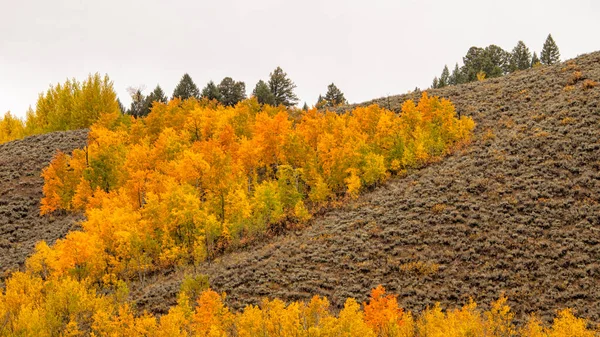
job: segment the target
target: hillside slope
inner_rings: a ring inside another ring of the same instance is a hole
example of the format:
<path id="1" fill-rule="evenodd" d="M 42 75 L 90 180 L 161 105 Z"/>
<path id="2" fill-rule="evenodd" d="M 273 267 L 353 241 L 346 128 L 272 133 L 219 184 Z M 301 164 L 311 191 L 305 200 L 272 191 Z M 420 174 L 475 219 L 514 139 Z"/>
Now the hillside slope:
<path id="1" fill-rule="evenodd" d="M 497 79 L 428 91 L 452 100 L 461 114 L 472 116 L 478 124 L 472 146 L 440 162 L 402 178 L 397 178 L 352 202 L 316 217 L 309 228 L 278 237 L 240 252 L 225 255 L 213 264 L 201 266 L 216 291 L 226 291 L 228 304 L 238 308 L 267 296 L 287 300 L 306 299 L 315 294 L 326 295 L 335 306 L 341 306 L 348 296 L 364 301 L 370 289 L 379 284 L 399 295 L 399 304 L 410 310 L 419 310 L 438 301 L 446 308 L 461 305 L 471 297 L 484 306 L 504 292 L 520 318 L 530 312 L 537 312 L 547 319 L 554 316 L 555 308 L 574 307 L 578 315 L 600 323 L 600 85 L 584 90 L 583 79 L 600 80 L 600 51 L 559 65 L 528 70 Z M 66 152 L 85 145 L 86 131 L 74 131 L 33 137 L 0 145 L 0 271 L 5 272 L 20 265 L 38 240 L 53 241 L 74 227 L 75 216 L 38 217 L 42 182 L 39 174 L 58 148 Z M 165 275 L 155 275 L 140 289 L 133 289 L 132 296 L 141 308 L 163 314 L 174 302 L 181 274 L 165 270 Z M 398 110 L 405 99 L 420 97 L 413 93 L 368 102 Z M 564 88 L 573 80 L 573 88 Z"/>
<path id="2" fill-rule="evenodd" d="M 40 201 L 42 197 L 43 180 L 41 176 L 41 171 L 50 161 L 58 149 L 69 154 L 74 149 L 85 146 L 87 139 L 87 130 L 57 132 L 30 137 L 20 140 L 0 144 L 0 279 L 4 278 L 8 271 L 17 269 L 32 252 L 36 242 L 44 240 L 50 243 L 63 236 L 74 227 L 79 216 L 62 214 L 40 217 Z"/>
<path id="3" fill-rule="evenodd" d="M 341 208 L 330 211 L 314 220 L 311 228 L 274 239 L 267 245 L 224 256 L 216 263 L 205 267 L 213 289 L 227 292 L 229 304 L 238 308 L 249 303 L 257 304 L 264 295 L 289 300 L 306 299 L 315 294 L 325 295 L 339 308 L 347 297 L 365 300 L 370 289 L 381 283 L 399 297 L 399 304 L 410 310 L 420 310 L 439 301 L 445 308 L 463 305 L 471 297 L 484 306 L 505 292 L 519 320 L 532 311 L 549 320 L 558 308 L 571 307 L 581 316 L 600 323 L 600 87 L 583 89 L 583 79 L 600 80 L 600 51 L 562 64 L 515 73 L 505 77 L 429 91 L 453 100 L 459 112 L 473 117 L 477 123 L 476 138 L 470 148 L 404 178 L 397 178 Z M 135 296 L 143 308 L 163 313 L 169 304 L 173 304 L 178 282 L 160 281 Z M 403 95 L 372 102 L 396 109 L 412 95 Z M 573 80 L 573 87 L 564 89 Z"/>

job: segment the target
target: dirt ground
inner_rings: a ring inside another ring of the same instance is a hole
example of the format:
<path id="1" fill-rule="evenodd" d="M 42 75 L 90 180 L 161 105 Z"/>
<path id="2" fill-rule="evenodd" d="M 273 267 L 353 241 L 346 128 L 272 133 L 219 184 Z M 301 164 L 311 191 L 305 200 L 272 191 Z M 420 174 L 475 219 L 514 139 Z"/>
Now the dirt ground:
<path id="1" fill-rule="evenodd" d="M 0 144 L 0 280 L 4 278 L 8 272 L 19 268 L 23 263 L 26 257 L 32 252 L 36 242 L 44 240 L 51 244 L 58 238 L 62 237 L 75 226 L 79 216 L 62 214 L 40 217 L 39 210 L 42 193 L 43 180 L 41 176 L 41 171 L 50 161 L 58 149 L 69 154 L 73 149 L 83 147 L 87 140 L 87 130 L 65 132 L 57 132 L 31 137 L 21 140 Z"/>
<path id="2" fill-rule="evenodd" d="M 600 86 L 585 85 L 585 79 L 600 82 L 600 51 L 578 57 L 571 62 L 519 72 L 500 78 L 428 91 L 452 100 L 460 113 L 473 117 L 477 124 L 473 145 L 442 161 L 402 178 L 396 178 L 353 201 L 315 218 L 308 228 L 277 237 L 241 251 L 224 255 L 214 263 L 201 267 L 215 290 L 228 292 L 227 303 L 235 308 L 259 303 L 262 297 L 278 297 L 285 300 L 304 300 L 315 294 L 328 296 L 333 305 L 340 307 L 348 296 L 365 301 L 370 289 L 380 284 L 399 296 L 399 303 L 408 310 L 418 311 L 437 302 L 448 308 L 463 305 L 471 297 L 484 308 L 504 292 L 519 320 L 534 311 L 547 320 L 554 316 L 556 308 L 573 307 L 578 315 L 600 324 Z M 37 240 L 53 241 L 71 228 L 73 217 L 38 218 L 37 214 L 41 195 L 40 169 L 51 157 L 55 148 L 63 146 L 66 151 L 84 144 L 85 132 L 61 133 L 0 145 L 0 250 L 1 271 L 18 266 Z M 174 304 L 181 277 L 179 272 L 165 271 L 131 293 L 140 308 L 161 314 Z M 395 110 L 408 98 L 417 98 L 419 94 L 408 94 L 371 101 Z"/>

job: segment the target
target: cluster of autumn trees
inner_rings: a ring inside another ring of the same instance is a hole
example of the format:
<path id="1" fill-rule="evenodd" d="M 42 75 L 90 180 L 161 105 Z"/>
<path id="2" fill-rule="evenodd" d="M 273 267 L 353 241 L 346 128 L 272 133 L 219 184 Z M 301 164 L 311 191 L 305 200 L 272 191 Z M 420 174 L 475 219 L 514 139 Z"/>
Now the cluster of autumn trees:
<path id="1" fill-rule="evenodd" d="M 170 308 L 168 313 L 159 317 L 146 313 L 138 314 L 126 300 L 128 289 L 122 285 L 111 295 L 97 294 L 85 281 L 77 281 L 70 277 L 45 279 L 31 273 L 17 272 L 7 282 L 5 291 L 0 296 L 0 335 L 5 336 L 115 336 L 151 336 L 155 337 L 218 336 L 252 337 L 256 336 L 291 337 L 306 336 L 337 337 L 341 336 L 372 337 L 455 337 L 479 336 L 502 337 L 518 336 L 529 337 L 595 337 L 597 332 L 589 328 L 586 321 L 575 317 L 570 309 L 559 311 L 551 326 L 547 326 L 533 315 L 523 327 L 517 328 L 513 322 L 514 316 L 504 297 L 492 303 L 489 310 L 481 312 L 473 301 L 459 309 L 443 311 L 439 305 L 427 309 L 415 316 L 399 307 L 396 296 L 386 294 L 384 287 L 380 286 L 372 290 L 368 301 L 361 305 L 351 298 L 347 299 L 342 310 L 335 315 L 327 298 L 315 296 L 308 302 L 294 302 L 287 304 L 278 299 L 264 299 L 259 306 L 250 305 L 238 312 L 231 312 L 224 303 L 225 296 L 208 289 L 195 296 L 193 292 L 183 287 L 178 296 L 177 305 Z"/>
<path id="2" fill-rule="evenodd" d="M 102 114 L 115 114 L 120 113 L 119 105 L 113 88 L 113 84 L 107 76 L 102 77 L 98 74 L 90 75 L 82 83 L 72 78 L 63 83 L 52 86 L 44 93 L 40 93 L 35 109 L 28 110 L 24 121 L 7 112 L 0 120 L 0 143 L 22 138 L 27 136 L 57 131 L 80 129 L 89 127 L 99 119 Z"/>
<path id="3" fill-rule="evenodd" d="M 0 144 L 6 142 L 32 135 L 56 131 L 62 131 L 90 127 L 103 114 L 109 114 L 117 112 L 137 118 L 147 116 L 151 110 L 154 103 L 168 103 L 169 99 L 159 84 L 148 96 L 143 93 L 143 87 L 128 87 L 132 102 L 128 109 L 123 106 L 113 89 L 113 84 L 106 76 L 102 77 L 95 73 L 82 82 L 69 78 L 65 83 L 50 87 L 46 92 L 39 95 L 35 110 L 31 108 L 27 111 L 25 121 L 8 112 L 0 117 Z M 187 72 L 182 77 L 173 92 L 171 99 L 185 100 L 192 98 L 197 100 L 212 101 L 225 106 L 234 106 L 247 98 L 245 83 L 226 76 L 218 85 L 211 80 L 201 91 Z M 269 81 L 259 80 L 251 94 L 259 103 L 274 106 L 282 105 L 290 108 L 298 104 L 298 98 L 294 92 L 296 85 L 281 68 L 277 67 L 269 76 Z M 343 93 L 332 83 L 328 87 L 325 97 L 320 95 L 316 104 L 317 108 L 332 107 L 347 103 Z M 305 102 L 303 108 L 306 112 L 309 107 Z"/>
<path id="4" fill-rule="evenodd" d="M 471 82 L 484 79 L 497 77 L 520 70 L 528 69 L 540 65 L 551 65 L 560 61 L 560 52 L 550 33 L 543 46 L 540 57 L 534 51 L 533 55 L 523 41 L 519 41 L 511 52 L 507 51 L 496 45 L 491 45 L 485 48 L 475 47 L 471 47 L 467 53 L 463 58 L 463 66 L 459 67 L 457 62 L 454 69 L 450 74 L 447 64 L 439 77 L 435 77 L 432 84 L 432 88 L 441 88 L 449 85 L 453 85 Z"/>
<path id="5" fill-rule="evenodd" d="M 41 213 L 46 214 L 59 210 L 82 211 L 87 215 L 80 231 L 71 232 L 52 247 L 40 243 L 33 258 L 50 274 L 68 275 L 109 285 L 118 279 L 144 278 L 147 273 L 157 268 L 183 264 L 198 264 L 229 247 L 235 247 L 264 234 L 267 230 L 280 228 L 285 224 L 303 223 L 311 217 L 312 210 L 340 197 L 355 197 L 366 187 L 382 182 L 391 174 L 404 172 L 436 160 L 469 141 L 474 123 L 469 117 L 457 118 L 453 105 L 447 100 L 428 96 L 425 92 L 417 105 L 411 101 L 405 102 L 400 115 L 377 106 L 359 107 L 345 115 L 315 110 L 304 111 L 259 104 L 255 99 L 245 100 L 232 107 L 221 106 L 212 101 L 192 99 L 155 103 L 148 117 L 124 119 L 115 114 L 102 116 L 91 128 L 87 147 L 73 152 L 71 157 L 60 152 L 43 172 L 44 183 Z"/>

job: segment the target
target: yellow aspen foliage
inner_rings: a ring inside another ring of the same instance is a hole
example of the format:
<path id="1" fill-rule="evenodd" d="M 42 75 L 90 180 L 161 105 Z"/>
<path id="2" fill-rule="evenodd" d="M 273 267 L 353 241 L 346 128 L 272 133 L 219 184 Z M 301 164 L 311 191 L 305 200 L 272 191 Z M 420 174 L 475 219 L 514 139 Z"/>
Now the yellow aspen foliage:
<path id="1" fill-rule="evenodd" d="M 481 336 L 484 332 L 484 324 L 480 314 L 476 309 L 476 303 L 472 301 L 460 309 L 453 309 L 444 314 L 438 302 L 433 308 L 428 308 L 422 313 L 417 321 L 416 328 L 418 335 L 435 337 L 450 336 Z"/>
<path id="2" fill-rule="evenodd" d="M 334 336 L 349 337 L 373 337 L 377 336 L 371 328 L 367 324 L 364 318 L 364 314 L 360 309 L 360 307 L 356 300 L 350 298 L 346 300 L 343 310 L 339 314 L 338 319 L 329 322 L 330 325 L 326 327 L 323 336 L 334 337 Z"/>
<path id="3" fill-rule="evenodd" d="M 243 337 L 266 336 L 265 325 L 263 321 L 263 313 L 260 308 L 250 305 L 244 308 L 243 312 L 236 315 L 236 319 L 235 323 L 239 337 Z"/>
<path id="4" fill-rule="evenodd" d="M 519 335 L 523 337 L 547 337 L 548 335 L 545 330 L 541 321 L 533 314 L 528 320 L 526 324 L 519 330 Z"/>
<path id="5" fill-rule="evenodd" d="M 303 329 L 308 331 L 311 327 L 314 328 L 322 326 L 329 320 L 333 318 L 332 314 L 330 312 L 330 303 L 326 297 L 321 297 L 316 295 L 311 298 L 310 302 L 305 304 L 302 308 L 302 315 L 303 319 L 302 323 L 303 325 Z"/>
<path id="6" fill-rule="evenodd" d="M 113 125 L 115 120 L 122 123 L 122 117 L 118 106 L 116 94 L 113 88 L 113 84 L 107 76 L 102 77 L 97 73 L 89 75 L 82 83 L 74 79 L 69 79 L 64 83 L 52 86 L 45 92 L 40 94 L 34 111 L 31 107 L 27 112 L 25 121 L 15 117 L 8 112 L 0 119 L 0 143 L 36 134 L 65 130 L 72 130 L 90 127 L 93 123 L 100 123 L 104 114 L 113 116 Z"/>
<path id="7" fill-rule="evenodd" d="M 354 168 L 350 168 L 347 170 L 348 176 L 344 181 L 346 183 L 347 187 L 347 193 L 350 197 L 355 198 L 357 198 L 359 194 L 361 187 L 362 186 L 361 181 L 358 175 L 358 170 Z"/>
<path id="8" fill-rule="evenodd" d="M 259 307 L 250 305 L 238 312 L 231 312 L 224 304 L 225 295 L 220 295 L 209 289 L 197 294 L 195 309 L 191 304 L 190 294 L 199 293 L 184 285 L 178 296 L 178 304 L 170 308 L 169 313 L 158 318 L 146 312 L 137 313 L 118 290 L 112 295 L 97 294 L 88 280 L 77 280 L 69 276 L 42 278 L 29 273 L 15 272 L 7 280 L 5 289 L 0 293 L 0 316 L 3 320 L 0 326 L 0 335 L 5 336 L 186 336 L 310 336 L 335 337 L 339 336 L 376 337 L 400 336 L 404 337 L 423 336 L 433 337 L 440 336 L 457 337 L 480 336 L 565 337 L 593 337 L 597 333 L 588 327 L 588 321 L 575 317 L 570 309 L 561 310 L 551 325 L 546 326 L 533 316 L 518 332 L 512 325 L 512 318 L 504 297 L 492 304 L 490 311 L 480 312 L 473 300 L 459 309 L 443 311 L 439 304 L 418 314 L 415 323 L 411 313 L 400 310 L 395 296 L 387 294 L 381 285 L 372 290 L 369 302 L 362 307 L 352 298 L 347 299 L 343 309 L 336 316 L 332 313 L 327 298 L 315 296 L 308 302 L 292 302 L 287 304 L 279 299 L 263 300 Z"/>
<path id="9" fill-rule="evenodd" d="M 311 217 L 311 215 L 302 200 L 299 200 L 296 204 L 294 208 L 294 216 L 302 223 L 307 222 Z"/>
<path id="10" fill-rule="evenodd" d="M 314 174 L 313 180 L 309 182 L 310 187 L 310 191 L 308 195 L 309 200 L 313 202 L 319 203 L 327 201 L 331 197 L 332 193 L 331 189 L 327 183 L 324 180 L 320 174 Z"/>
<path id="11" fill-rule="evenodd" d="M 488 335 L 500 337 L 512 337 L 515 333 L 515 327 L 513 323 L 514 315 L 510 310 L 510 307 L 506 304 L 507 298 L 503 295 L 496 301 L 492 302 L 490 310 L 484 313 L 484 315 L 486 322 L 486 330 Z"/>
<path id="12" fill-rule="evenodd" d="M 24 122 L 20 119 L 14 116 L 10 112 L 6 112 L 3 117 L 0 118 L 0 144 L 6 142 L 24 137 L 26 133 L 25 126 Z"/>
<path id="13" fill-rule="evenodd" d="M 366 186 L 367 185 L 372 185 L 378 183 L 382 181 L 386 178 L 387 169 L 385 165 L 385 158 L 381 155 L 370 153 L 364 157 L 364 165 L 362 171 L 362 178 Z"/>
<path id="14" fill-rule="evenodd" d="M 587 329 L 587 322 L 583 319 L 575 317 L 571 309 L 564 309 L 559 311 L 556 318 L 554 320 L 551 328 L 547 330 L 548 337 L 593 337 L 597 334 L 592 330 Z"/>
<path id="15" fill-rule="evenodd" d="M 82 231 L 68 235 L 51 247 L 41 247 L 30 263 L 30 269 L 39 275 L 57 275 L 88 279 L 106 287 L 113 287 L 119 279 L 145 281 L 145 276 L 158 268 L 190 264 L 198 266 L 230 247 L 236 247 L 263 235 L 270 229 L 286 228 L 286 220 L 306 222 L 324 203 L 345 196 L 356 198 L 364 188 L 383 182 L 395 173 L 405 173 L 434 161 L 468 143 L 475 123 L 468 117 L 457 118 L 452 102 L 423 94 L 417 105 L 411 101 L 404 102 L 400 115 L 375 105 L 357 108 L 345 114 L 312 110 L 304 112 L 282 107 L 261 106 L 253 99 L 242 101 L 234 107 L 225 107 L 203 100 L 177 98 L 165 103 L 155 102 L 148 116 L 133 120 L 108 111 L 91 126 L 87 148 L 73 152 L 71 156 L 59 153 L 43 174 L 45 182 L 41 213 L 45 214 L 60 210 L 85 212 Z M 39 102 L 38 111 L 29 118 L 40 125 L 56 124 L 68 127 L 70 117 L 83 124 L 90 120 L 85 116 L 67 116 L 65 111 L 56 109 L 58 102 L 72 107 L 81 105 L 69 92 L 108 87 L 107 81 L 94 79 L 89 84 L 81 85 L 72 81 L 51 90 Z M 110 97 L 89 94 L 89 97 Z"/>
<path id="16" fill-rule="evenodd" d="M 484 81 L 486 77 L 486 73 L 482 71 L 481 71 L 477 73 L 477 80 L 481 82 L 482 81 Z"/>

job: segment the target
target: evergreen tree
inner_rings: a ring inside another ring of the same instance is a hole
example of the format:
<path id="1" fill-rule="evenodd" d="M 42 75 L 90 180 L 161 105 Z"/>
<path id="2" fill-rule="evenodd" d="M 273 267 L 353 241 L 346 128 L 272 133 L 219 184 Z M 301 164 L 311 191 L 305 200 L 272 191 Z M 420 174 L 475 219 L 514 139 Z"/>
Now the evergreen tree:
<path id="1" fill-rule="evenodd" d="M 309 108 L 306 102 L 304 102 L 304 104 L 302 108 L 302 110 L 307 111 L 309 110 Z"/>
<path id="2" fill-rule="evenodd" d="M 477 74 L 481 72 L 486 73 L 486 78 L 498 77 L 510 71 L 510 54 L 498 46 L 494 45 L 490 45 L 484 49 L 476 47 L 471 47 L 463 59 L 463 73 L 465 77 L 465 82 L 477 81 Z"/>
<path id="3" fill-rule="evenodd" d="M 326 101 L 325 105 L 331 107 L 337 106 L 342 104 L 346 104 L 346 100 L 343 93 L 336 87 L 334 83 L 331 83 L 328 87 L 328 89 L 324 99 Z"/>
<path id="4" fill-rule="evenodd" d="M 157 85 L 153 91 L 153 92 L 148 95 L 148 98 L 151 99 L 151 102 L 155 102 L 167 103 L 168 99 L 164 92 L 160 86 L 161 85 Z"/>
<path id="5" fill-rule="evenodd" d="M 447 65 L 445 65 L 438 82 L 438 88 L 441 88 L 446 86 L 449 85 L 449 80 L 450 74 Z"/>
<path id="6" fill-rule="evenodd" d="M 500 47 L 496 45 L 491 45 L 485 48 L 484 53 L 483 70 L 486 74 L 486 78 L 490 78 L 497 77 L 501 76 L 509 72 L 510 60 L 511 54 L 505 51 Z"/>
<path id="7" fill-rule="evenodd" d="M 536 52 L 534 52 L 531 60 L 531 65 L 530 65 L 532 68 L 537 65 L 540 64 L 540 59 L 538 57 Z"/>
<path id="8" fill-rule="evenodd" d="M 315 107 L 318 109 L 324 108 L 325 107 L 327 103 L 321 94 L 319 94 Z"/>
<path id="9" fill-rule="evenodd" d="M 439 87 L 439 81 L 437 76 L 435 77 L 434 77 L 431 88 L 434 89 Z"/>
<path id="10" fill-rule="evenodd" d="M 226 106 L 233 106 L 246 98 L 245 83 L 240 81 L 238 82 L 234 81 L 231 77 L 225 77 L 218 86 L 219 91 L 221 96 L 221 103 Z"/>
<path id="11" fill-rule="evenodd" d="M 293 90 L 297 87 L 291 79 L 287 78 L 287 74 L 280 68 L 282 67 L 277 67 L 270 75 L 269 83 L 269 88 L 274 97 L 276 105 L 293 106 L 299 101 Z"/>
<path id="12" fill-rule="evenodd" d="M 156 102 L 167 103 L 168 100 L 162 89 L 158 84 L 153 91 L 145 98 L 143 110 L 141 112 L 140 116 L 146 116 L 150 113 L 153 103 Z"/>
<path id="13" fill-rule="evenodd" d="M 532 56 L 529 50 L 523 41 L 519 41 L 512 51 L 510 62 L 510 72 L 518 70 L 524 70 L 530 68 L 531 65 L 530 62 Z"/>
<path id="14" fill-rule="evenodd" d="M 252 94 L 257 100 L 260 104 L 264 104 L 275 105 L 275 98 L 273 94 L 270 89 L 268 84 L 262 80 L 259 80 L 259 81 L 256 85 L 252 93 Z"/>
<path id="15" fill-rule="evenodd" d="M 555 42 L 550 34 L 549 34 L 544 44 L 541 52 L 540 59 L 541 63 L 545 65 L 551 65 L 560 62 L 560 53 L 558 48 Z"/>
<path id="16" fill-rule="evenodd" d="M 455 85 L 459 84 L 464 83 L 462 73 L 458 65 L 458 63 L 456 63 L 453 71 L 449 78 L 448 83 L 450 85 Z"/>
<path id="17" fill-rule="evenodd" d="M 219 102 L 222 102 L 222 98 L 223 98 L 219 89 L 215 83 L 212 80 L 208 82 L 208 83 L 203 89 L 201 94 L 201 98 L 205 98 L 209 100 L 215 100 Z"/>
<path id="18" fill-rule="evenodd" d="M 467 53 L 463 58 L 463 70 L 464 78 L 465 82 L 471 82 L 477 80 L 477 73 L 483 68 L 484 54 L 484 48 L 474 47 L 474 46 L 469 49 Z"/>
<path id="19" fill-rule="evenodd" d="M 198 88 L 189 75 L 189 74 L 185 73 L 181 79 L 179 83 L 174 90 L 172 98 L 178 97 L 183 100 L 193 97 L 197 99 L 200 97 L 200 92 Z"/>

